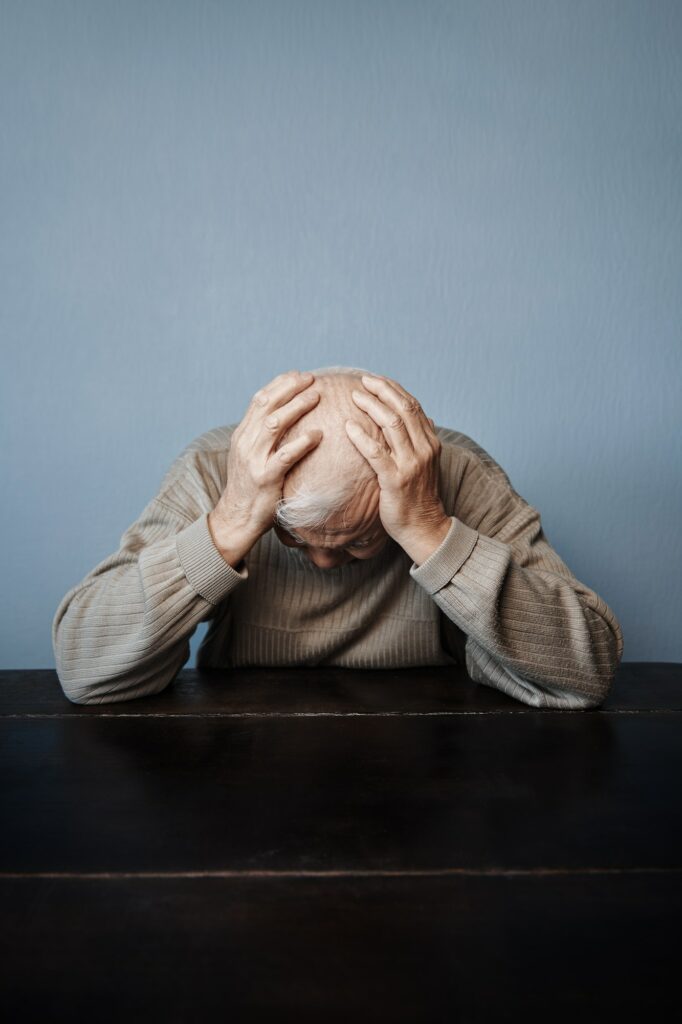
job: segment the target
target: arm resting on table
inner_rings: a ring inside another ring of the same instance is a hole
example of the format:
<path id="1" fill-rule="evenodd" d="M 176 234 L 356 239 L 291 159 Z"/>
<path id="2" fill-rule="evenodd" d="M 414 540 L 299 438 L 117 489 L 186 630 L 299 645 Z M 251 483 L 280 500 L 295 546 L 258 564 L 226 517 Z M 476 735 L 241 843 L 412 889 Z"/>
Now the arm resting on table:
<path id="1" fill-rule="evenodd" d="M 216 607 L 249 575 L 245 565 L 239 572 L 225 562 L 212 541 L 206 512 L 191 522 L 155 498 L 123 536 L 118 551 L 104 560 L 62 598 L 53 622 L 52 633 L 57 672 L 64 693 L 72 702 L 83 704 L 117 702 L 158 693 L 170 683 L 189 657 L 189 639 L 201 621 L 211 617 Z"/>
<path id="2" fill-rule="evenodd" d="M 423 563 L 410 569 L 411 576 L 430 593 L 438 606 L 466 635 L 466 669 L 473 680 L 497 689 L 529 705 L 551 708 L 586 708 L 600 705 L 608 694 L 623 651 L 622 631 L 614 613 L 595 592 L 576 579 L 544 537 L 539 512 L 512 491 L 507 514 L 499 517 L 495 537 L 488 536 L 452 516 L 452 527 L 440 546 Z"/>

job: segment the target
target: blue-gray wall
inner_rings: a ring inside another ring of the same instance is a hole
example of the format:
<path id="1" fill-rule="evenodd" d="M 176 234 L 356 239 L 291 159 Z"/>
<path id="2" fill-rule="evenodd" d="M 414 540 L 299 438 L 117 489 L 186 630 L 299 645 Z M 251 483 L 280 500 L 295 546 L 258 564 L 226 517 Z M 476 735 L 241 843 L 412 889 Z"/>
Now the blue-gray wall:
<path id="1" fill-rule="evenodd" d="M 272 2 L 4 0 L 0 5 L 0 326 L 3 350 L 1 667 L 52 667 L 50 624 L 61 595 L 118 545 L 121 534 L 152 496 L 172 459 L 191 438 L 212 426 L 240 419 L 254 390 L 285 368 L 340 363 L 367 366 L 401 380 L 439 423 L 468 432 L 504 466 L 518 491 L 541 511 L 547 536 L 577 576 L 596 589 L 618 614 L 625 634 L 625 660 L 682 660 L 680 621 L 682 225 L 682 2 L 571 0 L 556 2 L 276 0 Z"/>

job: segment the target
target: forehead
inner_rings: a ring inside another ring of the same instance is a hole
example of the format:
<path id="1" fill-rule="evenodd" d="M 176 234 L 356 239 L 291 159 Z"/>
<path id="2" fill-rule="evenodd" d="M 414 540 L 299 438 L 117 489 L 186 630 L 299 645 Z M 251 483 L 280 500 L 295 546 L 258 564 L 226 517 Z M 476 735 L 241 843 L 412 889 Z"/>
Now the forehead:
<path id="1" fill-rule="evenodd" d="M 377 537 L 383 530 L 378 518 L 372 524 L 361 524 L 361 528 L 340 531 L 329 529 L 325 531 L 313 531 L 300 528 L 291 531 L 291 534 L 299 538 L 312 547 L 321 547 L 333 549 L 347 547 L 353 542 Z"/>

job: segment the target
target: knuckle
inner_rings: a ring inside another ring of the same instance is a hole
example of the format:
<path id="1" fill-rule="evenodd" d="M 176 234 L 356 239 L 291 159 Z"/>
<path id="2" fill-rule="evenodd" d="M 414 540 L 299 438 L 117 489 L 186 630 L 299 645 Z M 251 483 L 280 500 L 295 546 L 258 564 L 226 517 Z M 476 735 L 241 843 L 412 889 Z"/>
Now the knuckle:
<path id="1" fill-rule="evenodd" d="M 266 405 L 268 401 L 268 397 L 266 391 L 263 389 L 258 390 L 254 395 L 254 399 L 255 404 L 262 407 Z"/>
<path id="2" fill-rule="evenodd" d="M 276 414 L 272 414 L 267 417 L 265 421 L 265 425 L 268 430 L 274 431 L 278 429 L 279 425 L 279 418 Z"/>
<path id="3" fill-rule="evenodd" d="M 277 454 L 279 461 L 285 464 L 290 464 L 292 457 L 291 451 L 286 447 L 278 449 Z"/>
<path id="4" fill-rule="evenodd" d="M 403 420 L 400 416 L 396 414 L 391 420 L 389 424 L 390 427 L 396 429 L 404 428 L 405 425 Z"/>
<path id="5" fill-rule="evenodd" d="M 415 399 L 410 397 L 403 397 L 402 402 L 402 406 L 407 412 L 416 413 L 420 412 L 420 406 L 419 402 Z"/>
<path id="6" fill-rule="evenodd" d="M 306 391 L 301 394 L 297 395 L 290 405 L 292 416 L 309 410 L 317 400 L 317 394 Z"/>

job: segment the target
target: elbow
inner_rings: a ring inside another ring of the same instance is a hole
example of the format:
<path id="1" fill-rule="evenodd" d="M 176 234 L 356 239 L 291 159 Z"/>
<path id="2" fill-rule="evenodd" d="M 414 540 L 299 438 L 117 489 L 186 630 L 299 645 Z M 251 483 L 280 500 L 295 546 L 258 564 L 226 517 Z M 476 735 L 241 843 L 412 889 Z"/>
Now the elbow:
<path id="1" fill-rule="evenodd" d="M 99 679 L 94 673 L 90 675 L 86 683 L 57 666 L 57 675 L 63 693 L 70 703 L 81 705 L 100 704 L 122 699 L 117 694 L 116 690 L 111 690 L 113 681 L 109 680 L 103 693 L 104 679 Z"/>
<path id="2" fill-rule="evenodd" d="M 575 710 L 588 710 L 598 708 L 602 706 L 606 698 L 607 694 L 599 696 L 594 695 L 576 694 L 576 703 Z"/>
<path id="3" fill-rule="evenodd" d="M 602 665 L 594 670 L 588 684 L 587 679 L 581 688 L 571 691 L 571 698 L 577 710 L 586 710 L 599 708 L 605 703 L 612 689 L 617 663 L 611 662 L 607 665 Z"/>
<path id="4" fill-rule="evenodd" d="M 70 667 L 57 658 L 57 675 L 64 695 L 71 703 L 83 705 L 120 703 L 158 694 L 169 686 L 187 659 L 189 652 L 189 644 L 185 644 L 178 655 L 177 651 L 159 665 L 157 657 L 146 662 L 137 662 L 117 672 L 108 671 L 94 660 L 78 660 Z"/>
<path id="5" fill-rule="evenodd" d="M 595 683 L 595 696 L 590 699 L 590 707 L 597 707 L 602 706 L 612 692 L 617 674 L 622 658 L 624 645 L 622 632 L 617 621 L 614 616 L 612 621 L 607 623 L 607 634 L 606 655 L 600 660 L 596 670 Z"/>
<path id="6" fill-rule="evenodd" d="M 62 690 L 65 696 L 71 703 L 81 705 L 98 705 L 125 702 L 160 693 L 171 681 L 172 677 L 157 677 L 144 681 L 137 680 L 133 681 L 125 678 L 100 680 L 93 678 L 86 684 L 68 682 L 58 674 Z"/>
<path id="7" fill-rule="evenodd" d="M 71 703 L 81 705 L 94 704 L 103 702 L 102 698 L 98 698 L 86 690 L 78 689 L 73 689 L 67 685 L 60 679 L 62 690 L 65 696 Z"/>
<path id="8" fill-rule="evenodd" d="M 624 645 L 622 631 L 619 623 L 610 608 L 600 601 L 600 615 L 590 608 L 589 613 L 592 629 L 592 651 L 590 660 L 585 666 L 585 675 L 589 680 L 589 688 L 586 686 L 579 695 L 582 707 L 586 710 L 601 707 L 611 694 L 619 666 L 622 659 Z"/>
<path id="9" fill-rule="evenodd" d="M 603 670 L 595 675 L 593 685 L 590 692 L 582 692 L 576 695 L 580 702 L 580 709 L 585 710 L 601 707 L 606 701 L 612 690 L 615 677 L 618 665 L 618 661 L 614 660 L 610 665 L 607 670 Z"/>
<path id="10" fill-rule="evenodd" d="M 79 652 L 70 649 L 67 654 L 59 644 L 55 643 L 54 648 L 56 673 L 63 693 L 70 703 L 80 705 L 97 704 L 117 699 L 115 692 L 116 680 L 109 675 L 99 671 L 95 660 L 86 658 Z"/>
<path id="11" fill-rule="evenodd" d="M 110 676 L 98 678 L 94 673 L 85 684 L 82 680 L 71 680 L 57 672 L 62 691 L 70 703 L 82 705 L 98 705 L 124 702 L 158 694 L 168 686 L 177 673 L 177 668 L 174 672 L 158 674 L 154 673 L 146 677 L 121 675 L 114 678 Z"/>
<path id="12" fill-rule="evenodd" d="M 64 637 L 55 633 L 53 648 L 57 675 L 64 695 L 72 704 L 87 705 L 97 705 L 124 702 L 159 694 L 171 683 L 186 661 L 190 652 L 188 640 L 166 651 L 128 651 L 126 657 L 112 657 L 110 649 L 84 648 L 73 641 L 66 643 Z"/>

